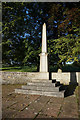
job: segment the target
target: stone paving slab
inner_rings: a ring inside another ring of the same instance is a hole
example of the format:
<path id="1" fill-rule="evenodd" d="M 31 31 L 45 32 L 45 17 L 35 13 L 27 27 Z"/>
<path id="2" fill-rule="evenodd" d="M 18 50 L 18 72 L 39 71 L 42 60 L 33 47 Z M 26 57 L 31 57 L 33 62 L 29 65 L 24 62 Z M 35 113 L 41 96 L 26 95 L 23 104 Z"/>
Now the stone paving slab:
<path id="1" fill-rule="evenodd" d="M 80 108 L 79 110 L 80 102 L 80 93 L 76 95 L 77 94 L 69 96 L 64 98 L 60 98 L 44 96 L 36 95 L 26 95 L 14 93 L 15 88 L 19 88 L 22 86 L 20 85 L 3 85 L 2 90 L 2 114 L 3 118 L 34 118 L 32 119 L 37 120 L 37 118 L 47 118 L 45 119 L 52 118 L 62 118 L 60 119 L 65 118 L 79 118 L 80 112 L 79 113 Z M 78 90 L 77 88 L 77 93 L 79 92 L 80 88 Z"/>
<path id="2" fill-rule="evenodd" d="M 5 110 L 9 108 L 15 104 L 19 103 L 16 101 L 15 102 L 13 101 L 2 101 L 2 110 Z"/>
<path id="3" fill-rule="evenodd" d="M 9 109 L 2 111 L 2 118 L 14 118 L 14 114 L 15 116 L 17 112 L 17 110 L 13 110 L 9 108 Z"/>
<path id="4" fill-rule="evenodd" d="M 20 112 L 17 114 L 16 115 L 14 118 L 35 118 L 36 115 L 33 110 L 29 109 L 31 110 L 27 109 L 24 109 L 26 110 Z"/>
<path id="5" fill-rule="evenodd" d="M 64 99 L 65 98 L 62 98 L 52 97 L 48 103 L 49 104 L 62 104 Z"/>
<path id="6" fill-rule="evenodd" d="M 36 118 L 35 120 L 36 120 L 40 118 L 42 120 L 43 117 L 43 119 L 48 118 L 45 120 L 52 118 L 54 117 L 52 117 L 47 115 L 41 114 L 39 114 Z"/>
<path id="7" fill-rule="evenodd" d="M 61 113 L 58 117 L 61 118 L 59 117 L 64 117 L 64 118 L 68 116 L 70 118 L 78 118 L 78 107 L 75 99 L 74 103 L 73 101 L 68 101 L 70 100 L 66 101 L 65 102 L 65 98 L 62 106 Z M 74 98 L 73 99 L 74 101 Z"/>

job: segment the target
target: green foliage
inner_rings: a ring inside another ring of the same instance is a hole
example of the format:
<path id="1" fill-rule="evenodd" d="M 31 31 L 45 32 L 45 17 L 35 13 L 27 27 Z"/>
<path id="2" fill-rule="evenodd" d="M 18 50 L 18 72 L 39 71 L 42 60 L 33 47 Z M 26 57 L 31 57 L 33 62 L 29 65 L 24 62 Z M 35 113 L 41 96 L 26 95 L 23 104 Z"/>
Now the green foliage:
<path id="1" fill-rule="evenodd" d="M 62 66 L 62 72 L 80 72 L 80 68 L 78 64 L 78 66 L 75 66 L 71 64 L 72 65 L 68 65 Z M 57 72 L 58 70 L 58 66 L 56 65 L 52 66 L 50 66 L 49 71 L 52 72 Z"/>
<path id="2" fill-rule="evenodd" d="M 2 56 L 3 64 L 16 65 L 28 65 L 32 64 L 36 66 L 37 66 L 37 70 L 39 70 L 39 55 L 41 51 L 41 37 L 42 25 L 45 21 L 47 25 L 47 31 L 49 34 L 47 35 L 48 43 L 49 62 L 49 66 L 57 64 L 58 67 L 62 67 L 60 66 L 65 65 L 65 62 L 72 61 L 79 63 L 80 61 L 79 57 L 80 55 L 80 30 L 79 26 L 80 22 L 80 12 L 79 3 L 48 3 L 50 2 L 46 3 L 20 2 L 13 2 L 15 3 L 9 2 L 3 2 L 2 5 L 2 21 L 3 21 L 0 25 L 2 24 Z M 52 34 L 49 33 L 52 32 Z"/>
<path id="3" fill-rule="evenodd" d="M 80 17 L 80 13 L 79 13 L 80 11 L 79 4 L 73 3 L 58 3 L 56 6 L 56 3 L 52 3 L 54 4 L 51 4 L 51 10 L 50 8 L 49 12 L 51 15 L 51 16 L 48 20 L 50 24 L 52 24 L 51 28 L 52 28 L 54 31 L 53 26 L 57 25 L 56 30 L 57 30 L 56 33 L 57 31 L 56 39 L 54 38 L 49 42 L 51 42 L 50 45 L 52 53 L 53 51 L 53 57 L 54 55 L 58 58 L 57 59 L 58 64 L 62 64 L 62 61 L 65 65 L 65 62 L 75 61 L 79 62 L 80 60 L 79 61 L 80 51 L 80 27 L 79 29 L 80 20 L 79 22 Z M 55 20 L 57 22 L 52 22 Z M 53 12 L 55 11 L 55 13 Z M 53 14 L 54 13 L 54 16 Z M 66 34 L 68 35 L 65 35 Z"/>
<path id="4" fill-rule="evenodd" d="M 38 30 L 38 29 L 40 26 L 41 25 L 36 22 L 38 21 L 39 23 L 39 17 L 36 15 L 41 14 L 40 11 L 42 10 L 36 11 L 36 10 L 38 7 L 36 3 L 19 3 L 15 2 L 17 3 L 3 3 L 3 21 L 3 36 L 2 40 L 3 52 L 3 61 L 4 65 L 6 63 L 11 64 L 12 61 L 12 64 L 20 64 L 20 65 L 32 63 L 36 64 L 39 60 L 35 57 L 39 55 L 37 54 L 40 53 L 40 43 L 41 45 L 39 33 L 41 29 Z M 27 34 L 25 37 L 25 33 Z M 36 27 L 37 29 L 34 28 Z M 26 12 L 27 10 L 27 14 Z"/>
<path id="5" fill-rule="evenodd" d="M 66 61 L 64 62 L 66 62 L 70 61 L 68 62 L 73 61 L 75 62 L 76 60 L 78 62 L 79 61 L 80 49 L 80 41 L 79 37 L 75 37 L 77 36 L 75 35 L 70 34 L 64 37 L 60 37 L 59 39 L 53 40 L 55 44 L 55 50 L 54 50 L 56 55 L 57 53 L 59 58 L 59 63 Z"/>

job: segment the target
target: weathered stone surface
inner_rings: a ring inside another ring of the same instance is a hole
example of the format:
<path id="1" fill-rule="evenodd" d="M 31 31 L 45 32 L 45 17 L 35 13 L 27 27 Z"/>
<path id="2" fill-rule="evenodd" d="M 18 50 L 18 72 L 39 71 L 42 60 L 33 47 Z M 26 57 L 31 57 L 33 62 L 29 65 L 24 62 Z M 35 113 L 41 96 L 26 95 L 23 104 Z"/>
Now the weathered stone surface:
<path id="1" fill-rule="evenodd" d="M 40 55 L 39 53 L 40 59 L 40 72 L 48 72 L 48 54 L 46 53 L 41 53 Z"/>
<path id="2" fill-rule="evenodd" d="M 67 118 L 68 115 L 68 118 L 78 118 L 78 107 L 76 103 L 76 101 L 71 103 L 70 100 L 66 101 L 64 99 L 63 106 L 61 111 L 61 115 L 60 113 L 59 118 Z"/>
<path id="3" fill-rule="evenodd" d="M 49 74 L 47 71 L 46 73 L 44 72 L 45 73 L 39 72 L 2 72 L 2 83 L 5 84 L 25 84 L 30 81 L 34 81 L 38 80 L 39 81 L 44 81 L 42 80 L 46 81 L 49 80 Z"/>
<path id="4" fill-rule="evenodd" d="M 49 72 L 27 72 L 27 75 L 29 79 L 29 81 L 32 80 L 43 80 L 41 81 L 45 80 L 49 80 Z"/>
<path id="5" fill-rule="evenodd" d="M 43 81 L 47 82 L 49 79 L 49 72 L 41 73 L 43 72 L 0 72 L 1 80 L 3 84 L 26 84 L 26 83 L 31 81 L 36 82 L 37 79 L 37 82 L 42 82 L 40 81 L 44 82 Z M 73 74 L 75 75 L 70 75 L 72 74 L 70 72 L 66 72 L 60 73 L 52 72 L 51 77 L 52 79 L 56 79 L 56 80 L 61 82 L 59 83 L 68 84 L 71 82 L 74 82 L 72 83 L 76 82 L 80 84 L 80 72 L 78 72 L 74 73 L 76 74 L 72 73 Z"/>
<path id="6" fill-rule="evenodd" d="M 42 52 L 43 53 L 39 54 L 40 58 L 40 72 L 48 72 L 48 60 L 47 47 L 47 43 L 46 30 L 46 24 L 44 22 L 42 30 Z"/>
<path id="7" fill-rule="evenodd" d="M 54 73 L 52 71 L 52 79 L 56 79 L 56 80 L 61 82 L 59 83 L 69 84 L 70 80 L 70 73 L 60 73 L 62 72 Z"/>
<path id="8" fill-rule="evenodd" d="M 47 42 L 46 29 L 46 24 L 44 22 L 42 29 L 42 53 L 47 53 Z"/>
<path id="9" fill-rule="evenodd" d="M 56 79 L 56 80 L 61 82 L 59 83 L 67 84 L 68 85 L 70 83 L 79 83 L 80 85 L 80 72 L 71 72 L 73 73 L 68 72 L 64 72 L 60 73 L 62 72 L 59 72 L 55 73 L 57 72 L 53 72 L 51 73 L 52 79 Z"/>
<path id="10" fill-rule="evenodd" d="M 58 73 L 62 73 L 62 70 L 60 69 L 58 69 Z"/>
<path id="11" fill-rule="evenodd" d="M 61 87 L 56 87 L 52 86 L 54 87 L 46 86 L 40 86 L 30 85 L 32 86 L 28 85 L 24 85 L 23 84 L 22 89 L 27 89 L 36 90 L 49 91 L 58 91 L 59 93 L 59 88 Z"/>
<path id="12" fill-rule="evenodd" d="M 51 104 L 46 104 L 44 108 L 42 109 L 41 114 L 47 115 L 48 116 L 55 117 L 56 118 L 59 112 L 61 105 L 62 104 L 53 104 L 55 105 Z"/>
<path id="13" fill-rule="evenodd" d="M 76 72 L 76 80 L 79 86 L 80 86 L 80 72 Z"/>
<path id="14" fill-rule="evenodd" d="M 50 119 L 54 119 L 54 117 L 42 114 L 39 114 L 36 118 L 35 120 L 38 120 L 36 119 L 40 120 L 41 119 L 42 120 L 47 119 L 45 120 L 52 118 Z"/>
<path id="15" fill-rule="evenodd" d="M 16 114 L 17 110 L 12 109 L 14 110 L 10 109 L 6 109 L 6 111 L 5 109 L 3 113 L 2 111 L 2 118 L 14 118 L 14 117 Z"/>
<path id="16" fill-rule="evenodd" d="M 22 89 L 15 89 L 15 93 L 29 94 L 36 95 L 40 95 L 49 96 L 60 97 L 64 97 L 64 91 L 59 91 L 59 87 L 56 86 L 61 84 L 57 82 L 50 82 L 49 80 L 46 82 L 37 82 L 37 79 L 36 82 L 27 82 L 27 85 L 26 86 L 22 86 Z"/>
<path id="17" fill-rule="evenodd" d="M 19 89 L 15 89 L 15 93 L 27 94 L 38 95 L 50 96 L 59 97 L 64 97 L 64 91 L 59 92 L 55 91 L 54 92 L 50 92 L 46 91 L 48 92 L 43 91 L 33 90 L 29 90 Z"/>
<path id="18" fill-rule="evenodd" d="M 52 83 L 52 80 L 46 79 L 39 79 L 35 80 L 37 79 L 33 79 L 27 82 L 47 82 L 50 83 L 48 82 Z M 47 78 L 48 78 L 48 77 L 47 76 Z"/>
<path id="19" fill-rule="evenodd" d="M 3 118 L 29 118 L 33 119 L 36 118 L 34 119 L 41 118 L 39 119 L 43 118 L 43 119 L 44 120 L 44 118 L 57 118 L 57 119 L 59 118 L 63 119 L 61 118 L 71 118 L 71 119 L 75 118 L 75 119 L 79 117 L 77 116 L 79 112 L 78 109 L 79 108 L 78 105 L 76 96 L 69 96 L 71 97 L 67 96 L 66 98 L 48 97 L 49 96 L 32 95 L 16 94 L 16 97 L 14 91 L 14 90 L 16 87 L 19 88 L 22 86 L 20 85 L 2 85 L 5 87 L 2 87 L 3 94 L 2 95 L 2 102 L 3 100 L 2 109 L 4 105 L 4 109 L 2 110 Z M 11 105 L 11 101 L 13 103 L 16 103 L 12 105 L 8 107 L 10 108 L 6 107 L 9 105 L 9 101 Z M 8 100 L 8 105 L 6 101 L 6 100 Z M 80 96 L 78 96 L 78 100 L 80 97 Z M 16 101 L 17 103 L 14 102 Z M 10 94 L 11 92 L 11 96 Z M 78 95 L 80 95 L 79 93 Z M 80 90 L 79 91 L 80 93 Z M 80 103 L 80 100 L 79 101 Z"/>
<path id="20" fill-rule="evenodd" d="M 62 105 L 65 98 L 62 98 L 52 97 L 48 103 L 49 105 L 50 103 L 53 107 L 54 103 L 55 105 L 58 104 Z"/>
<path id="21" fill-rule="evenodd" d="M 18 119 L 23 118 L 32 118 L 30 119 L 35 118 L 36 114 L 34 114 L 34 112 L 31 108 L 30 110 L 26 109 L 22 111 L 21 111 L 18 113 L 17 114 L 14 118 L 20 118 Z"/>
<path id="22" fill-rule="evenodd" d="M 46 86 L 55 87 L 56 84 L 55 83 L 45 82 L 39 82 L 35 81 L 37 82 L 28 82 L 27 85 L 31 85 L 40 86 L 45 86 L 48 87 Z"/>

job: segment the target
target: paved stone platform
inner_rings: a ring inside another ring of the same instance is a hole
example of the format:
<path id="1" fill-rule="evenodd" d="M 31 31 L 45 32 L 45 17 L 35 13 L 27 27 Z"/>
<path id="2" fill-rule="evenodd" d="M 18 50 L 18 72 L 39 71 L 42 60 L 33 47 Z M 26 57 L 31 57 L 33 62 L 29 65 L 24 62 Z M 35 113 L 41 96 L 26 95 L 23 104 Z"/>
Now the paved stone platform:
<path id="1" fill-rule="evenodd" d="M 20 85 L 3 85 L 2 88 L 2 116 L 4 120 L 6 119 L 4 118 L 31 118 L 35 120 L 37 120 L 39 118 L 73 118 L 78 119 L 80 116 L 80 95 L 79 90 L 80 92 L 80 87 L 77 87 L 74 95 L 68 96 L 64 98 L 51 97 L 47 96 L 33 95 L 28 95 L 18 94 L 14 92 L 15 88 L 19 88 L 22 86 Z"/>

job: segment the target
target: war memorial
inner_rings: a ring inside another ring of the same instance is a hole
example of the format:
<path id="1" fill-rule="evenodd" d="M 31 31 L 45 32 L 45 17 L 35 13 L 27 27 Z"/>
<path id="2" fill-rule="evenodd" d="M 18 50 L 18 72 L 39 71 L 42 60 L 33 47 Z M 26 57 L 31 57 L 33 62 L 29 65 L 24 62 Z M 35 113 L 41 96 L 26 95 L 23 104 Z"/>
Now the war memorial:
<path id="1" fill-rule="evenodd" d="M 38 72 L 0 72 L 2 75 L 3 80 L 2 81 L 3 86 L 2 89 L 2 117 L 3 119 L 7 118 L 11 118 L 16 119 L 16 118 L 21 119 L 25 118 L 36 119 L 40 118 L 45 119 L 43 118 L 50 119 L 54 119 L 56 118 L 65 119 L 69 118 L 74 119 L 78 119 L 80 114 L 80 100 L 79 102 L 80 97 L 79 93 L 79 89 L 77 86 L 76 90 L 72 88 L 74 88 L 74 84 L 78 83 L 79 86 L 80 84 L 80 74 L 79 72 L 73 73 L 67 72 L 63 72 L 60 70 L 57 71 L 59 72 L 53 72 L 50 74 L 48 70 L 48 59 L 47 46 L 46 29 L 46 25 L 44 22 L 42 30 L 42 52 L 39 54 L 40 58 L 40 71 Z M 67 96 L 65 96 L 66 89 L 62 89 L 64 85 L 68 86 Z M 26 85 L 21 85 L 21 84 L 25 84 Z"/>
<path id="2" fill-rule="evenodd" d="M 63 85 L 59 82 L 63 82 L 60 80 L 67 78 L 67 74 L 66 76 L 64 72 L 63 76 L 62 73 L 60 69 L 58 71 L 58 77 L 56 74 L 57 78 L 57 80 L 55 77 L 55 79 L 51 77 L 50 76 L 48 69 L 48 57 L 47 48 L 47 44 L 46 29 L 46 25 L 44 22 L 42 29 L 42 52 L 39 54 L 40 58 L 40 68 L 39 73 L 33 73 L 35 74 L 33 75 L 38 74 L 35 80 L 34 78 L 32 81 L 25 83 L 28 85 L 23 85 L 21 89 L 15 89 L 15 92 L 18 93 L 26 94 L 41 95 L 49 96 L 60 97 L 64 97 L 65 89 L 63 90 L 61 90 L 62 86 Z M 75 80 L 75 74 L 73 72 L 72 76 L 74 77 Z M 78 82 L 74 80 L 75 85 L 76 83 Z M 71 80 L 69 84 L 72 82 Z M 62 77 L 64 78 L 61 78 Z M 50 78 L 52 79 L 49 79 Z"/>

